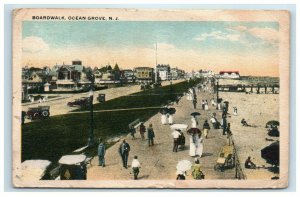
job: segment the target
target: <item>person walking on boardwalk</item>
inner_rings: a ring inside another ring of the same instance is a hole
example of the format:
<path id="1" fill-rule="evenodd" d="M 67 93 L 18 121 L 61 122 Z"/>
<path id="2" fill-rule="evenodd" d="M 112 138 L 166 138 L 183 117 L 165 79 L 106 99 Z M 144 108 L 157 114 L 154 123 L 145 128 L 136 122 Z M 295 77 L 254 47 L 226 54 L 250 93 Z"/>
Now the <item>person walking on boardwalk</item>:
<path id="1" fill-rule="evenodd" d="M 135 180 L 139 179 L 138 178 L 139 170 L 141 166 L 140 162 L 138 160 L 138 156 L 134 156 L 134 158 L 131 165 L 133 171 L 134 179 Z"/>
<path id="2" fill-rule="evenodd" d="M 198 128 L 194 129 L 190 134 L 189 132 L 190 136 L 190 147 L 189 154 L 191 157 L 200 156 L 200 157 L 202 156 L 203 148 L 203 138 L 201 136 L 201 132 Z"/>
<path id="3" fill-rule="evenodd" d="M 140 131 L 141 139 L 144 140 L 145 138 L 144 133 L 146 132 L 146 128 L 142 122 L 140 126 Z"/>
<path id="4" fill-rule="evenodd" d="M 203 125 L 203 137 L 207 139 L 208 137 L 208 133 L 210 129 L 210 124 L 209 126 L 208 120 L 205 120 L 204 124 Z"/>
<path id="5" fill-rule="evenodd" d="M 130 145 L 127 143 L 125 139 L 124 139 L 122 143 L 119 148 L 119 152 L 121 156 L 123 164 L 123 167 L 126 168 L 127 168 L 128 158 L 130 150 Z"/>
<path id="6" fill-rule="evenodd" d="M 214 129 L 218 129 L 218 124 L 216 119 L 215 116 L 212 116 L 210 120 L 212 124 Z"/>
<path id="7" fill-rule="evenodd" d="M 176 130 L 172 132 L 174 146 L 173 144 L 173 152 L 177 152 L 178 151 L 179 139 L 181 135 L 180 130 L 177 130 L 176 128 Z"/>
<path id="8" fill-rule="evenodd" d="M 197 98 L 194 97 L 192 103 L 193 101 L 193 105 L 194 109 L 196 109 L 197 103 Z"/>
<path id="9" fill-rule="evenodd" d="M 192 124 L 191 125 L 192 128 L 196 128 L 198 124 L 198 122 L 196 118 L 196 116 L 192 116 L 191 119 Z"/>
<path id="10" fill-rule="evenodd" d="M 204 109 L 206 110 L 210 109 L 208 107 L 208 102 L 209 101 L 205 100 L 205 104 Z"/>
<path id="11" fill-rule="evenodd" d="M 154 131 L 152 127 L 152 125 L 150 122 L 148 129 L 147 127 L 148 138 L 148 142 L 149 146 L 153 146 L 154 144 L 154 140 L 155 136 Z"/>
<path id="12" fill-rule="evenodd" d="M 130 132 L 133 140 L 134 138 L 135 140 L 135 135 L 136 131 L 134 127 L 132 125 L 130 128 Z"/>
<path id="13" fill-rule="evenodd" d="M 230 127 L 230 123 L 228 123 L 226 130 L 228 141 L 228 145 L 230 145 L 228 146 L 233 145 L 232 138 L 232 133 Z"/>
<path id="14" fill-rule="evenodd" d="M 201 103 L 202 107 L 202 110 L 205 110 L 205 101 L 203 99 Z"/>
<path id="15" fill-rule="evenodd" d="M 105 167 L 105 157 L 106 149 L 104 144 L 101 138 L 99 140 L 98 150 L 99 166 Z"/>
<path id="16" fill-rule="evenodd" d="M 225 114 L 222 118 L 223 125 L 222 123 L 223 127 L 223 135 L 226 135 L 227 121 L 226 116 Z"/>

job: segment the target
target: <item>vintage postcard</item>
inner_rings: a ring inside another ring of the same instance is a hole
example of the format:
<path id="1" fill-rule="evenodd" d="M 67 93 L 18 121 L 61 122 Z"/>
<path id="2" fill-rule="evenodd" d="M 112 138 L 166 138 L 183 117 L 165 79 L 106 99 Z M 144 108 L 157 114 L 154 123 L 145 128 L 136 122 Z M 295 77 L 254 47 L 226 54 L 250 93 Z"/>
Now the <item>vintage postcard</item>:
<path id="1" fill-rule="evenodd" d="M 13 131 L 13 186 L 18 187 L 77 188 L 284 188 L 288 186 L 289 142 L 289 49 L 290 17 L 288 11 L 260 10 L 206 10 L 186 9 L 170 10 L 148 9 L 17 9 L 12 12 L 13 22 Z"/>

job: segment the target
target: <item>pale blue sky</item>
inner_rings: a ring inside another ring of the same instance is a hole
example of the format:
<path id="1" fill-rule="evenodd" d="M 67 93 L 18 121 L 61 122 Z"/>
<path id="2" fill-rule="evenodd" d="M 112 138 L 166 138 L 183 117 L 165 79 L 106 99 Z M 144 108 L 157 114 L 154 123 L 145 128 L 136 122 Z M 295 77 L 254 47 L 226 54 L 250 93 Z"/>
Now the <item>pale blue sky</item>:
<path id="1" fill-rule="evenodd" d="M 42 66 L 47 65 L 51 66 L 55 64 L 64 62 L 68 63 L 73 59 L 81 59 L 85 65 L 100 67 L 109 63 L 113 64 L 117 63 L 123 68 L 132 68 L 138 66 L 148 66 L 153 67 L 155 64 L 155 43 L 158 42 L 158 63 L 169 64 L 173 67 L 178 67 L 188 71 L 203 69 L 210 69 L 217 72 L 220 70 L 239 70 L 244 74 L 267 75 L 275 76 L 279 74 L 278 67 L 278 60 L 279 26 L 277 22 L 222 22 L 180 21 L 59 21 L 24 21 L 22 34 L 23 40 L 23 54 L 22 59 L 23 65 Z"/>
<path id="2" fill-rule="evenodd" d="M 147 22 L 143 21 L 139 22 L 126 21 L 114 22 L 109 21 L 93 22 L 82 21 L 80 22 L 55 22 L 51 21 L 45 22 L 25 21 L 23 24 L 23 38 L 31 36 L 40 37 L 52 48 L 63 48 L 67 46 L 72 46 L 76 47 L 85 46 L 98 46 L 112 49 L 116 48 L 132 46 L 143 47 L 153 47 L 156 41 L 159 43 L 167 43 L 182 49 L 193 49 L 218 50 L 243 51 L 252 50 L 254 46 L 257 49 L 270 50 L 275 47 L 264 42 L 259 38 L 252 35 L 246 32 L 239 32 L 230 30 L 229 28 L 240 26 L 244 26 L 248 28 L 270 28 L 278 31 L 278 23 L 272 22 L 186 22 L 161 22 L 157 21 L 151 22 Z M 216 32 L 219 31 L 226 35 L 239 34 L 244 43 L 223 39 L 216 39 L 212 36 L 200 42 L 196 40 L 197 36 L 206 33 Z M 245 45 L 246 41 L 252 43 L 252 45 Z"/>

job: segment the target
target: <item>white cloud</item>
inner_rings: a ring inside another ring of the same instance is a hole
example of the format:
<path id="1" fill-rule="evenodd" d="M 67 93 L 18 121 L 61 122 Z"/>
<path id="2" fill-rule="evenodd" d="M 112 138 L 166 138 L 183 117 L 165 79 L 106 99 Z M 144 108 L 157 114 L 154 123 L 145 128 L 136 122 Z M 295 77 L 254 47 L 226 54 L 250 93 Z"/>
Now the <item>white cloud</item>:
<path id="1" fill-rule="evenodd" d="M 32 37 L 25 37 L 22 42 L 22 49 L 24 52 L 35 53 L 47 51 L 49 48 L 49 46 L 42 38 L 38 37 L 30 36 Z"/>
<path id="2" fill-rule="evenodd" d="M 235 31 L 247 33 L 268 43 L 274 44 L 278 43 L 279 35 L 278 36 L 279 32 L 278 31 L 272 28 L 267 27 L 263 27 L 261 28 L 257 27 L 249 28 L 245 26 L 236 26 L 234 27 L 229 27 L 228 29 Z"/>
<path id="3" fill-rule="evenodd" d="M 223 40 L 234 41 L 239 41 L 240 39 L 240 35 L 238 34 L 231 34 L 225 33 L 221 31 L 213 31 L 209 33 L 204 33 L 200 35 L 198 35 L 195 39 L 195 40 L 202 41 L 206 40 L 207 39 Z"/>
<path id="4" fill-rule="evenodd" d="M 248 32 L 252 35 L 256 37 L 261 39 L 270 43 L 277 43 L 278 41 L 278 31 L 275 31 L 277 30 L 270 28 L 267 27 L 263 28 L 254 28 L 248 29 Z"/>

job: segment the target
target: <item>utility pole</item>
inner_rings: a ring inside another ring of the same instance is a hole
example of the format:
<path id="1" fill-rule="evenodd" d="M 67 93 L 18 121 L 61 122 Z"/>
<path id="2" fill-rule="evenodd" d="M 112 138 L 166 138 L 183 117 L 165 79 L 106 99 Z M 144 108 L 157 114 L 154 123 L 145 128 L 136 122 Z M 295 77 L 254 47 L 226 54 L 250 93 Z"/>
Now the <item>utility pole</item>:
<path id="1" fill-rule="evenodd" d="M 157 39 L 156 41 L 156 59 L 155 72 L 155 84 L 157 84 Z"/>

